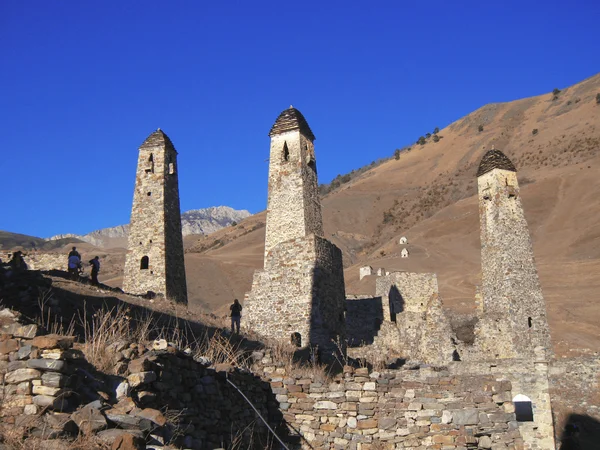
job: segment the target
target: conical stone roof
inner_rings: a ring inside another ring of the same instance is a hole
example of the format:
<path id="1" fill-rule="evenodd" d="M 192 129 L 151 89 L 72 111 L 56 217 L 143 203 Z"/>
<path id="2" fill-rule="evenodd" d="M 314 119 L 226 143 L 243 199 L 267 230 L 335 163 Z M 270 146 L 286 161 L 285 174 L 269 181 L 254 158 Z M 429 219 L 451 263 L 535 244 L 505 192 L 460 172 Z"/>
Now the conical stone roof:
<path id="1" fill-rule="evenodd" d="M 290 106 L 291 107 L 285 110 L 280 114 L 269 132 L 269 136 L 271 136 L 294 130 L 298 130 L 312 141 L 314 141 L 315 137 L 310 128 L 306 120 L 300 111 Z"/>
<path id="2" fill-rule="evenodd" d="M 140 147 L 140 149 L 144 148 L 153 147 L 164 147 L 175 151 L 173 144 L 169 137 L 159 128 L 148 136 L 144 142 Z"/>
<path id="3" fill-rule="evenodd" d="M 516 168 L 507 156 L 499 150 L 493 149 L 487 152 L 483 157 L 480 163 L 477 173 L 477 178 L 495 169 L 500 169 L 509 171 L 516 172 Z"/>

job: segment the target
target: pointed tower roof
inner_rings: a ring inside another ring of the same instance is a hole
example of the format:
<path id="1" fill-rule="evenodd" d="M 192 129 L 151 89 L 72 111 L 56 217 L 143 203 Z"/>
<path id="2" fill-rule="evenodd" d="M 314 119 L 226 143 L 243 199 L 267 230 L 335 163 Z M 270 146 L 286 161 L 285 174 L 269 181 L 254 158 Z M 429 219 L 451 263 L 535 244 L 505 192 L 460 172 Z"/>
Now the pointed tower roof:
<path id="1" fill-rule="evenodd" d="M 500 169 L 509 171 L 516 172 L 516 168 L 507 156 L 499 150 L 493 149 L 487 152 L 483 157 L 480 163 L 477 173 L 477 178 L 495 169 Z"/>
<path id="2" fill-rule="evenodd" d="M 140 149 L 144 148 L 153 147 L 164 147 L 175 151 L 174 145 L 168 136 L 159 128 L 149 135 L 140 147 Z"/>
<path id="3" fill-rule="evenodd" d="M 269 132 L 269 136 L 280 134 L 287 131 L 298 130 L 312 141 L 314 141 L 315 137 L 302 113 L 294 107 L 290 106 L 291 107 L 285 110 L 280 114 Z"/>

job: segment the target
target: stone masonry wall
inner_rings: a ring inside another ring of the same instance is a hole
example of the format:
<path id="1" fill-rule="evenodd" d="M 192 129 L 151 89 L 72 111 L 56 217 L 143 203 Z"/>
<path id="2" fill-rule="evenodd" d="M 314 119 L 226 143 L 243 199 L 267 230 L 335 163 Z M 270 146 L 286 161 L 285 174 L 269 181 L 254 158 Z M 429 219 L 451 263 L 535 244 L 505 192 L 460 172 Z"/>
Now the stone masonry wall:
<path id="1" fill-rule="evenodd" d="M 552 411 L 557 434 L 569 423 L 575 424 L 583 435 L 583 433 L 590 435 L 590 439 L 599 439 L 600 427 L 600 356 L 568 358 L 551 361 L 549 368 L 549 377 Z M 596 421 L 595 427 L 590 427 L 590 422 Z"/>
<path id="2" fill-rule="evenodd" d="M 126 258 L 123 291 L 135 294 L 144 294 L 149 291 L 162 294 L 171 299 L 183 303 L 187 303 L 187 291 L 185 275 L 178 186 L 178 169 L 176 161 L 177 154 L 170 140 L 162 131 L 158 130 L 149 136 L 139 150 L 139 154 L 128 242 L 128 252 Z M 143 257 L 148 257 L 148 268 L 142 268 Z"/>
<path id="3" fill-rule="evenodd" d="M 60 270 L 67 271 L 68 267 L 68 259 L 67 254 L 49 253 L 45 253 L 29 251 L 23 257 L 27 265 L 29 270 L 40 270 L 44 271 L 55 270 Z M 12 253 L 9 252 L 2 256 L 2 261 L 8 262 Z"/>
<path id="4" fill-rule="evenodd" d="M 554 450 L 555 447 L 527 446 L 520 432 L 520 423 L 515 420 L 514 407 L 512 400 L 514 389 L 510 379 L 500 374 L 453 374 L 450 369 L 395 370 L 391 371 L 371 372 L 366 368 L 356 370 L 345 366 L 344 373 L 329 380 L 313 375 L 287 374 L 285 368 L 267 365 L 270 359 L 266 358 L 265 375 L 269 380 L 287 423 L 303 437 L 303 448 L 320 449 L 373 449 L 377 448 L 402 449 L 460 449 L 475 448 L 499 450 L 516 450 L 528 448 Z"/>
<path id="5" fill-rule="evenodd" d="M 93 434 L 109 445 L 126 435 L 134 436 L 136 447 L 111 447 L 116 448 L 161 448 L 168 443 L 173 448 L 204 450 L 231 446 L 234 440 L 247 444 L 254 442 L 257 448 L 268 448 L 267 430 L 243 397 L 227 380 L 239 388 L 272 426 L 276 428 L 283 418 L 270 385 L 254 374 L 225 365 L 214 365 L 204 358 L 195 359 L 162 340 L 147 344 L 120 342 L 110 344 L 109 351 L 119 375 L 108 375 L 97 372 L 86 360 L 82 352 L 73 348 L 74 338 L 54 335 L 36 336 L 39 328 L 34 324 L 22 325 L 11 311 L 4 309 L 0 311 L 0 372 L 0 439 L 4 426 L 44 440 L 60 438 L 70 440 L 80 434 Z M 48 448 L 70 448 L 64 440 L 62 445 L 47 443 Z"/>
<path id="6" fill-rule="evenodd" d="M 247 294 L 244 306 L 246 326 L 264 336 L 282 342 L 290 342 L 292 333 L 300 333 L 302 347 L 318 345 L 326 357 L 335 347 L 334 341 L 339 340 L 343 342 L 345 338 L 344 305 L 345 299 L 341 251 L 325 239 L 312 235 L 305 238 L 299 238 L 279 244 L 268 253 L 265 264 L 265 270 L 255 272 L 251 291 Z"/>
<path id="7" fill-rule="evenodd" d="M 489 359 L 523 357 L 527 355 L 533 359 L 536 347 L 552 351 L 544 299 L 539 281 L 530 237 L 521 202 L 516 172 L 499 169 L 494 169 L 478 178 L 479 204 L 480 215 L 483 313 L 476 330 L 478 346 L 480 354 L 476 357 Z"/>

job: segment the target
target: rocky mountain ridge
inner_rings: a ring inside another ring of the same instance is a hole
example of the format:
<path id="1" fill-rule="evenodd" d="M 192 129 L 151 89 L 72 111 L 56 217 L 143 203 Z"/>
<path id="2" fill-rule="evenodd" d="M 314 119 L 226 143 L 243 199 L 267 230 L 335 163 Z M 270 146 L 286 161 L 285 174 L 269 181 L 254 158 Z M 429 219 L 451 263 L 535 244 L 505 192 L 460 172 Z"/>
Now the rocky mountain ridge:
<path id="1" fill-rule="evenodd" d="M 234 224 L 251 215 L 249 211 L 245 210 L 236 210 L 227 206 L 219 206 L 186 211 L 182 215 L 182 234 L 186 236 L 190 235 L 209 234 Z M 90 243 L 98 247 L 105 247 L 110 246 L 111 241 L 121 242 L 128 237 L 129 224 L 96 230 L 85 235 L 69 234 L 63 234 L 50 237 L 45 240 L 51 241 L 68 238 L 73 238 Z"/>

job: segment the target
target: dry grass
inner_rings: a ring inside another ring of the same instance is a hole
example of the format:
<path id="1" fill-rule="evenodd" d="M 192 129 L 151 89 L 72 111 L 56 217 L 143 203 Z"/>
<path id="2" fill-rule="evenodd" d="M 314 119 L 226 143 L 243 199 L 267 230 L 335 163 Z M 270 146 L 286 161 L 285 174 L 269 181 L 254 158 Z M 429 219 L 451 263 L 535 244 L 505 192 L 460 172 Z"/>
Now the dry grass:
<path id="1" fill-rule="evenodd" d="M 72 450 L 109 450 L 111 446 L 93 435 L 89 436 L 81 434 L 72 440 L 62 439 L 45 440 L 34 437 L 28 437 L 25 428 L 19 427 L 19 428 L 9 425 L 2 425 L 0 428 L 0 441 L 3 449 L 10 450 Z"/>
<path id="2" fill-rule="evenodd" d="M 222 330 L 210 331 L 206 327 L 200 337 L 196 335 L 187 321 L 175 317 L 149 313 L 137 317 L 127 308 L 123 306 L 112 308 L 103 308 L 88 316 L 85 312 L 79 316 L 79 321 L 84 331 L 84 343 L 82 348 L 87 360 L 99 370 L 106 373 L 113 373 L 115 369 L 114 359 L 115 347 L 123 344 L 136 343 L 147 343 L 156 339 L 164 339 L 172 346 L 180 350 L 184 350 L 195 357 L 205 357 L 214 364 L 225 363 L 242 367 L 248 367 L 248 355 L 242 347 L 242 342 L 229 339 Z"/>

